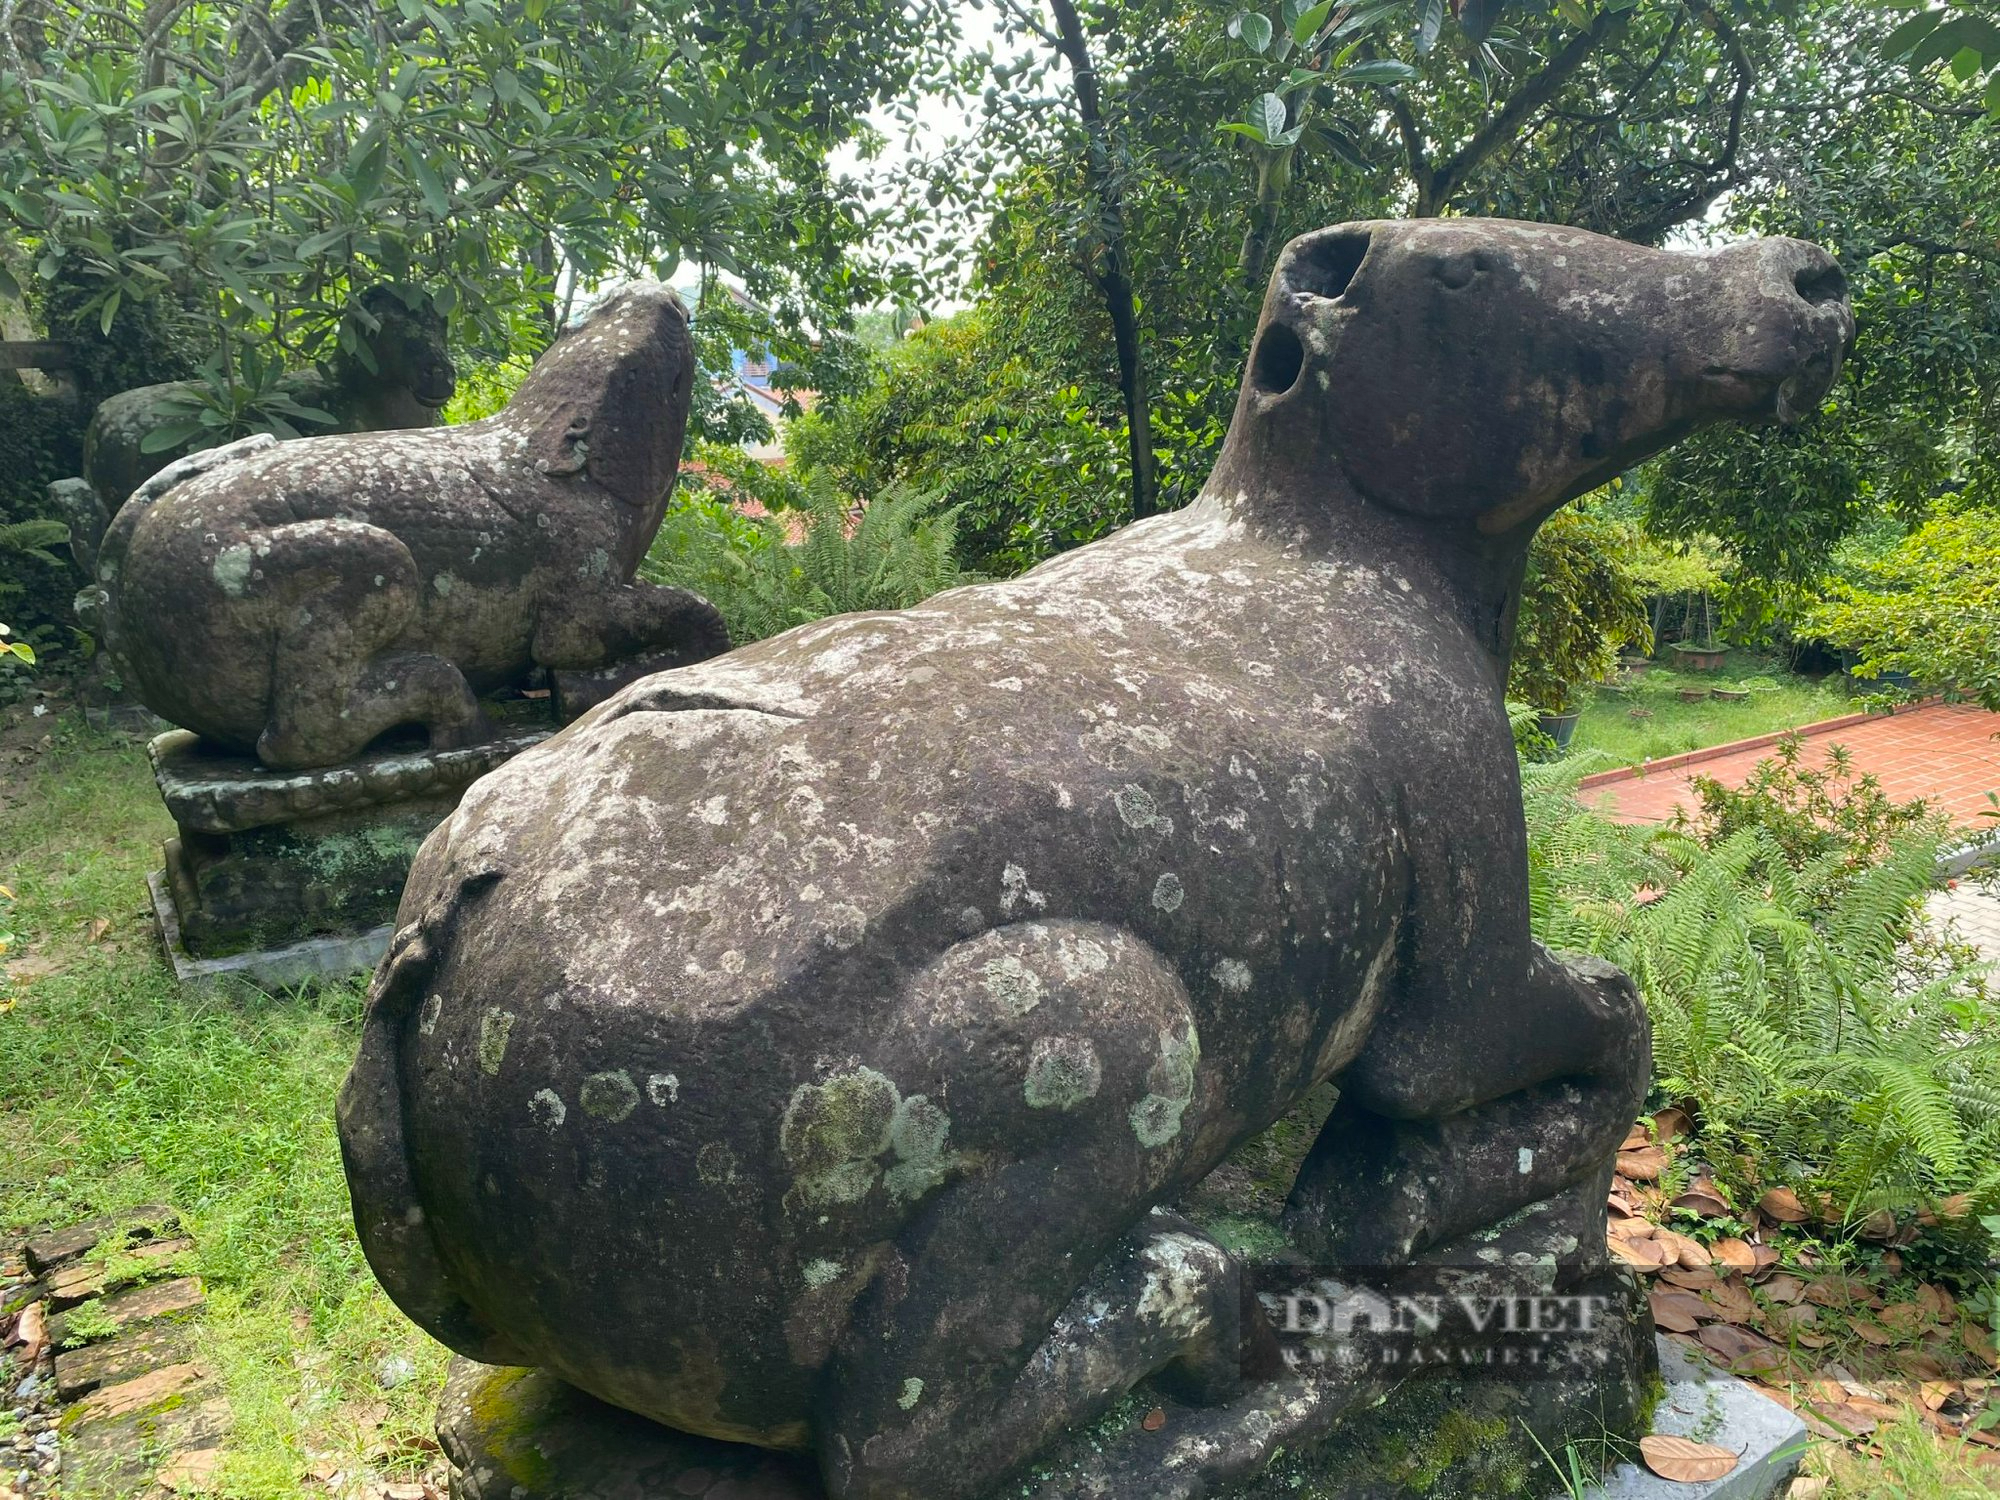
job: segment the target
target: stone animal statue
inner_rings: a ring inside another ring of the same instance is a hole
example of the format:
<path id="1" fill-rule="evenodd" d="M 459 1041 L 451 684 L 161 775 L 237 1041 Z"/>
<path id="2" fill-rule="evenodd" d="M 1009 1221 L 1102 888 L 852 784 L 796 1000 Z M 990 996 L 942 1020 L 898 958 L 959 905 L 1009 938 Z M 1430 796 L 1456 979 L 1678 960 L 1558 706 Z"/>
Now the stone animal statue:
<path id="1" fill-rule="evenodd" d="M 456 371 L 448 351 L 445 322 L 425 296 L 411 296 L 392 284 L 377 284 L 362 293 L 348 318 L 353 338 L 367 350 L 367 358 L 339 349 L 327 363 L 280 378 L 280 390 L 301 406 L 330 412 L 336 420 L 328 432 L 368 432 L 433 426 L 456 390 Z M 102 401 L 93 413 L 84 436 L 84 473 L 107 517 L 114 515 L 141 483 L 189 451 L 185 444 L 147 453 L 142 444 L 153 431 L 178 418 L 161 398 L 193 389 L 193 382 L 175 382 L 126 390 Z"/>
<path id="2" fill-rule="evenodd" d="M 1275 269 L 1226 446 L 1200 499 L 1008 580 L 959 589 L 903 612 L 837 617 L 634 685 L 476 784 L 416 858 L 338 1116 L 358 1230 L 396 1303 L 437 1338 L 479 1362 L 540 1366 L 606 1401 L 695 1434 L 814 1454 L 835 1500 L 956 1500 L 995 1495 L 1058 1434 L 1162 1371 L 1228 1407 L 1234 1375 L 1232 1257 L 1185 1221 L 1156 1211 L 1329 1079 L 1341 1094 L 1291 1193 L 1289 1239 L 1322 1264 L 1394 1265 L 1572 1190 L 1601 1247 L 1608 1166 L 1647 1088 L 1648 1025 L 1631 982 L 1602 963 L 1562 963 L 1530 939 L 1524 821 L 1502 690 L 1528 544 L 1542 518 L 1705 421 L 1802 410 L 1829 388 L 1853 329 L 1840 271 L 1818 248 L 1775 238 L 1696 258 L 1530 223 L 1431 220 L 1349 224 L 1293 240 Z M 1158 1472 L 1091 1494 L 1155 1496 L 1171 1488 Z M 1177 1469 L 1172 1494 L 1209 1493 Z"/>
<path id="3" fill-rule="evenodd" d="M 525 680 L 533 668 L 584 670 L 662 652 L 690 661 L 727 648 L 727 631 L 713 607 L 687 591 L 633 581 L 675 481 L 694 374 L 686 312 L 670 288 L 647 285 L 619 293 L 547 350 L 501 414 L 439 431 L 338 435 L 215 450 L 151 480 L 111 524 L 98 565 L 98 616 L 133 691 L 154 711 L 226 749 L 252 753 L 272 768 L 303 768 L 342 763 L 392 727 L 421 725 L 439 749 L 484 736 L 479 694 Z"/>

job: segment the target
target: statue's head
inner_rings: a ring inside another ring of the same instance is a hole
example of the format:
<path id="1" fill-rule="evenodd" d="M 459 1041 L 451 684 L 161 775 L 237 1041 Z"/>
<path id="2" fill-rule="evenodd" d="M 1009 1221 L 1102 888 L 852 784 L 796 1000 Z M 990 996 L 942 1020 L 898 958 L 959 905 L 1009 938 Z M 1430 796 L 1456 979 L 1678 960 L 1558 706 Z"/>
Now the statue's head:
<path id="1" fill-rule="evenodd" d="M 540 358 L 509 404 L 506 419 L 530 432 L 530 460 L 549 476 L 583 475 L 634 512 L 634 523 L 650 542 L 677 473 L 691 397 L 695 364 L 686 309 L 676 292 L 661 283 L 639 283 L 612 294 L 561 335 Z"/>
<path id="2" fill-rule="evenodd" d="M 1358 222 L 1303 235 L 1284 248 L 1271 282 L 1218 477 L 1233 487 L 1252 471 L 1287 489 L 1286 505 L 1306 513 L 1336 467 L 1365 502 L 1407 514 L 1473 523 L 1488 537 L 1527 531 L 1555 508 L 1713 419 L 1787 420 L 1813 407 L 1830 388 L 1854 329 L 1842 271 L 1825 251 L 1795 239 L 1750 240 L 1704 256 L 1662 251 L 1580 231 L 1494 219 Z"/>
<path id="3" fill-rule="evenodd" d="M 446 322 L 428 295 L 418 289 L 382 282 L 366 289 L 354 301 L 348 315 L 356 340 L 368 350 L 372 364 L 344 351 L 338 358 L 342 382 L 356 389 L 371 387 L 405 393 L 423 411 L 433 412 L 448 404 L 456 390 L 456 370 L 449 353 Z"/>

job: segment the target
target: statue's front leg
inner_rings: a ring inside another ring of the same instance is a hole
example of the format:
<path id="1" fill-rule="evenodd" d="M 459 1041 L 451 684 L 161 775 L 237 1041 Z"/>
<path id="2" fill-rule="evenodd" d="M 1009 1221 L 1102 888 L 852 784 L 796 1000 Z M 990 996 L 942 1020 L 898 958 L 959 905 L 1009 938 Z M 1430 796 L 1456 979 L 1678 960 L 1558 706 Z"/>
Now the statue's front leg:
<path id="1" fill-rule="evenodd" d="M 649 671 L 690 664 L 727 651 L 731 646 L 727 625 L 712 604 L 689 590 L 637 581 L 630 584 L 579 590 L 549 599 L 541 607 L 531 649 L 536 664 L 556 671 L 590 671 L 623 661 L 644 661 Z"/>

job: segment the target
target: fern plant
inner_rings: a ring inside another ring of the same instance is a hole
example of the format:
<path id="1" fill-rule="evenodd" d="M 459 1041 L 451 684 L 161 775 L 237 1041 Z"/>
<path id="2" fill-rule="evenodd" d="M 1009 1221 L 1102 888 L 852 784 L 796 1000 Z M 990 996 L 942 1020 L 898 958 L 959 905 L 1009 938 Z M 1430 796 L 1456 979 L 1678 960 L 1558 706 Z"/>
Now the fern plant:
<path id="1" fill-rule="evenodd" d="M 1530 765 L 1522 772 L 1531 843 L 1531 900 L 1538 936 L 1553 947 L 1593 952 L 1623 967 L 1641 988 L 1653 1023 L 1656 1085 L 1670 1101 L 1690 1101 L 1711 1163 L 1745 1188 L 1783 1183 L 1827 1195 L 1850 1217 L 1884 1207 L 1903 1212 L 1959 1191 L 1988 1206 L 2000 1200 L 2000 1016 L 1972 953 L 1940 941 L 1923 916 L 1945 827 L 1937 821 L 1897 820 L 1870 862 L 1853 869 L 1842 846 L 1803 852 L 1752 818 L 1725 832 L 1621 827 L 1577 805 L 1573 770 Z"/>
<path id="2" fill-rule="evenodd" d="M 804 503 L 796 512 L 796 541 L 777 518 L 744 516 L 716 494 L 697 492 L 676 498 L 641 570 L 649 580 L 689 588 L 706 596 L 723 614 L 739 645 L 839 612 L 904 608 L 974 578 L 957 567 L 955 552 L 958 511 L 933 492 L 894 486 L 853 516 L 827 476 L 815 476 L 804 483 Z"/>

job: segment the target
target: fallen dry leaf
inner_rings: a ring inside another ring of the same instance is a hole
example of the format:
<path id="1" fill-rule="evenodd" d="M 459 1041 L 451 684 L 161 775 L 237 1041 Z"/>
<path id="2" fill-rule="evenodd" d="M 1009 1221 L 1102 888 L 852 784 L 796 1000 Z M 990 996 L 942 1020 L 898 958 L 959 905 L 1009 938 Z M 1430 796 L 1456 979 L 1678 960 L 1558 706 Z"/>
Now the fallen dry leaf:
<path id="1" fill-rule="evenodd" d="M 1621 1151 L 1617 1158 L 1617 1173 L 1635 1182 L 1650 1182 L 1658 1179 L 1665 1167 L 1667 1158 L 1664 1150 L 1656 1145 L 1635 1150 Z"/>
<path id="2" fill-rule="evenodd" d="M 1655 1113 L 1652 1118 L 1656 1137 L 1664 1143 L 1690 1134 L 1692 1126 L 1689 1115 L 1679 1107 L 1669 1106 Z"/>
<path id="3" fill-rule="evenodd" d="M 1885 1347 L 1896 1342 L 1896 1335 L 1876 1322 L 1866 1319 L 1853 1319 L 1849 1325 L 1853 1333 L 1865 1341 L 1878 1347 Z"/>
<path id="4" fill-rule="evenodd" d="M 1955 1383 L 1947 1380 L 1933 1379 L 1921 1382 L 1919 1389 L 1920 1401 L 1927 1410 L 1938 1411 L 1948 1402 L 1962 1401 L 1963 1395 L 1962 1388 Z"/>
<path id="5" fill-rule="evenodd" d="M 1672 1207 L 1691 1211 L 1705 1218 L 1712 1218 L 1725 1216 L 1732 1212 L 1730 1204 L 1709 1184 L 1696 1184 L 1670 1202 Z"/>
<path id="6" fill-rule="evenodd" d="M 1747 1273 L 1757 1268 L 1758 1258 L 1753 1247 L 1743 1240 L 1730 1237 L 1716 1241 L 1712 1248 L 1714 1259 L 1734 1271 Z"/>
<path id="7" fill-rule="evenodd" d="M 1662 1280 L 1674 1286 L 1695 1291 L 1702 1291 L 1720 1285 L 1720 1280 L 1712 1268 L 1683 1269 L 1677 1266 L 1662 1272 Z"/>
<path id="8" fill-rule="evenodd" d="M 24 1308 L 18 1318 L 13 1338 L 24 1346 L 18 1367 L 31 1372 L 47 1343 L 44 1302 L 36 1301 Z"/>
<path id="9" fill-rule="evenodd" d="M 1746 1323 L 1756 1318 L 1758 1311 L 1755 1301 L 1744 1286 L 1732 1279 L 1719 1281 L 1705 1292 L 1706 1297 L 1718 1308 L 1721 1314 L 1733 1322 Z"/>
<path id="10" fill-rule="evenodd" d="M 86 932 L 87 942 L 94 944 L 101 942 L 112 929 L 112 923 L 110 919 L 103 917 L 97 917 L 90 920 L 87 926 Z"/>
<path id="11" fill-rule="evenodd" d="M 1866 1286 L 1856 1279 L 1831 1274 L 1817 1279 L 1807 1285 L 1803 1294 L 1806 1301 L 1831 1309 L 1842 1309 L 1865 1303 L 1869 1296 Z"/>
<path id="12" fill-rule="evenodd" d="M 1858 1237 L 1880 1243 L 1887 1243 L 1897 1236 L 1897 1225 L 1893 1213 L 1887 1209 L 1877 1209 L 1866 1216 L 1856 1228 Z"/>
<path id="13" fill-rule="evenodd" d="M 1892 1358 L 1897 1367 L 1906 1377 L 1921 1382 L 1942 1380 L 1948 1373 L 1944 1365 L 1930 1354 L 1915 1350 L 1901 1350 L 1893 1353 Z"/>
<path id="14" fill-rule="evenodd" d="M 1815 1402 L 1809 1411 L 1801 1411 L 1800 1416 L 1807 1418 L 1809 1427 L 1814 1426 L 1812 1418 L 1816 1415 L 1829 1431 L 1823 1430 L 1818 1434 L 1843 1441 L 1850 1441 L 1866 1437 L 1873 1433 L 1877 1425 L 1875 1418 L 1845 1403 Z"/>
<path id="15" fill-rule="evenodd" d="M 1166 1414 L 1162 1408 L 1156 1407 L 1147 1412 L 1142 1419 L 1141 1425 L 1144 1430 L 1151 1432 L 1160 1430 L 1166 1423 Z"/>
<path id="16" fill-rule="evenodd" d="M 1780 1222 L 1791 1224 L 1805 1223 L 1810 1217 L 1809 1212 L 1791 1189 L 1778 1186 L 1765 1193 L 1758 1201 L 1758 1210 L 1767 1217 Z"/>
<path id="17" fill-rule="evenodd" d="M 1621 1152 L 1648 1149 L 1654 1144 L 1652 1135 L 1645 1126 L 1635 1124 L 1628 1132 L 1627 1136 L 1619 1148 Z"/>
<path id="18" fill-rule="evenodd" d="M 1793 1479 L 1785 1495 L 1785 1500 L 1819 1500 L 1828 1487 L 1829 1479 L 1819 1476 L 1798 1476 Z"/>
<path id="19" fill-rule="evenodd" d="M 1780 1352 L 1771 1341 L 1749 1330 L 1730 1323 L 1714 1323 L 1704 1327 L 1696 1337 L 1703 1346 L 1734 1369 L 1740 1364 L 1753 1369 L 1769 1369 L 1781 1360 Z"/>
<path id="20" fill-rule="evenodd" d="M 1649 1300 L 1655 1324 L 1669 1332 L 1694 1333 L 1703 1322 L 1715 1316 L 1714 1310 L 1696 1293 L 1675 1287 L 1659 1286 L 1650 1290 Z"/>
<path id="21" fill-rule="evenodd" d="M 1709 1482 L 1722 1478 L 1737 1467 L 1740 1457 L 1732 1450 L 1671 1435 L 1656 1434 L 1640 1439 L 1640 1451 L 1647 1468 L 1660 1477 L 1676 1482 L 1689 1483 Z"/>
<path id="22" fill-rule="evenodd" d="M 1761 1294 L 1768 1300 L 1779 1305 L 1790 1305 L 1798 1302 L 1804 1294 L 1805 1282 L 1794 1276 L 1782 1274 L 1774 1276 L 1760 1286 Z"/>
<path id="23" fill-rule="evenodd" d="M 1667 1246 L 1654 1239 L 1612 1236 L 1608 1238 L 1609 1249 L 1623 1261 L 1641 1271 L 1657 1271 L 1673 1262 L 1673 1254 Z"/>

